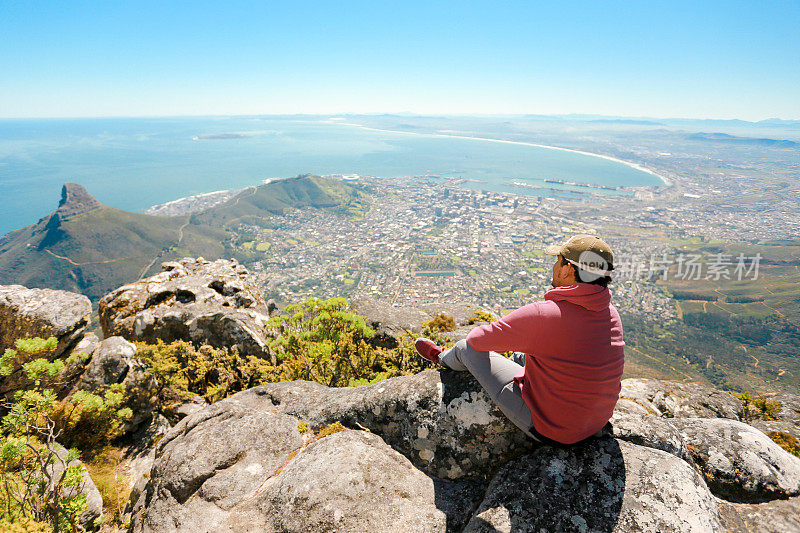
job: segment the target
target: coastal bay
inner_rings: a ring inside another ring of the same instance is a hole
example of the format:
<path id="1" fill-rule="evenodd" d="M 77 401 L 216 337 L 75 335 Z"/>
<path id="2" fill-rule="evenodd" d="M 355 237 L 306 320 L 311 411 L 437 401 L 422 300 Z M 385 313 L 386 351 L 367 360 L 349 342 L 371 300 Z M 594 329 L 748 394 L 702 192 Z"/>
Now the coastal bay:
<path id="1" fill-rule="evenodd" d="M 79 182 L 93 192 L 101 203 L 140 213 L 152 206 L 213 191 L 242 189 L 270 178 L 283 178 L 305 173 L 395 177 L 428 175 L 461 180 L 462 187 L 537 195 L 550 193 L 513 186 L 513 182 L 548 186 L 567 196 L 581 197 L 575 187 L 546 184 L 545 179 L 613 186 L 657 186 L 663 183 L 658 177 L 629 163 L 561 149 L 498 139 L 482 139 L 451 135 L 433 135 L 350 127 L 337 122 L 325 122 L 326 117 L 188 117 L 180 118 L 0 120 L 0 195 L 5 199 L 0 208 L 0 235 L 34 222 L 53 209 L 53 193 L 65 182 Z"/>

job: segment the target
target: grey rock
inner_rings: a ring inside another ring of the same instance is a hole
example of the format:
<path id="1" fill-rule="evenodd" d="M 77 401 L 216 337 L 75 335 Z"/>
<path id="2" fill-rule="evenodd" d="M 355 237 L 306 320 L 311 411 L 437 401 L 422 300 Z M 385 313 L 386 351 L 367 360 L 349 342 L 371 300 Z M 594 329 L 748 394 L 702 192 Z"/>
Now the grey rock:
<path id="1" fill-rule="evenodd" d="M 102 391 L 107 387 L 114 384 L 122 383 L 132 369 L 138 364 L 135 360 L 135 356 L 137 349 L 135 345 L 121 337 L 115 335 L 100 342 L 92 354 L 91 359 L 78 384 L 79 388 L 95 392 Z"/>
<path id="2" fill-rule="evenodd" d="M 165 414 L 171 423 L 175 424 L 184 418 L 197 412 L 208 406 L 208 402 L 203 398 L 197 395 L 194 395 L 189 398 L 179 400 L 168 406 L 165 410 Z"/>
<path id="3" fill-rule="evenodd" d="M 65 368 L 60 377 L 59 382 L 53 386 L 54 390 L 59 398 L 65 397 L 74 390 L 87 365 L 91 360 L 91 356 L 101 342 L 94 333 L 86 333 L 69 353 L 64 355 L 64 360 L 66 361 Z"/>
<path id="4" fill-rule="evenodd" d="M 90 361 L 87 365 L 74 390 L 85 390 L 101 395 L 113 385 L 122 384 L 124 388 L 127 403 L 133 411 L 133 418 L 125 423 L 124 431 L 131 431 L 144 421 L 150 418 L 153 406 L 150 400 L 156 384 L 156 378 L 148 372 L 142 362 L 135 357 L 137 349 L 135 345 L 121 337 L 116 336 L 105 339 L 99 343 L 92 355 Z"/>
<path id="5" fill-rule="evenodd" d="M 661 416 L 656 411 L 640 404 L 633 400 L 626 398 L 619 398 L 615 407 L 614 414 L 637 415 L 650 415 Z"/>
<path id="6" fill-rule="evenodd" d="M 705 477 L 709 487 L 716 495 L 731 501 L 749 502 L 800 495 L 800 459 L 785 451 L 762 432 L 747 424 L 732 420 L 718 419 L 684 418 L 671 421 L 681 433 L 693 458 Z"/>
<path id="7" fill-rule="evenodd" d="M 361 431 L 344 431 L 326 437 L 311 444 L 297 455 L 279 474 L 267 480 L 254 497 L 228 518 L 226 530 L 301 532 L 324 532 L 328 531 L 355 532 L 375 531 L 388 532 L 445 532 L 447 516 L 435 506 L 435 490 L 433 481 L 375 435 Z"/>
<path id="8" fill-rule="evenodd" d="M 410 306 L 393 306 L 369 297 L 360 297 L 351 301 L 351 306 L 357 313 L 365 316 L 367 324 L 376 331 L 375 343 L 384 346 L 393 348 L 399 345 L 403 339 L 413 340 L 413 336 L 422 332 L 422 323 L 428 321 L 442 313 L 454 317 L 457 327 L 456 331 L 443 333 L 443 336 L 453 343 L 465 338 L 474 325 L 468 324 L 480 307 L 470 303 L 431 303 L 424 305 L 422 309 Z"/>
<path id="9" fill-rule="evenodd" d="M 304 444 L 294 418 L 265 410 L 259 410 L 238 401 L 234 397 L 218 402 L 199 412 L 185 418 L 168 432 L 157 444 L 149 481 L 133 506 L 132 532 L 215 531 L 224 525 L 231 510 L 253 495 L 258 488 L 284 465 L 291 452 L 299 449 Z"/>
<path id="10" fill-rule="evenodd" d="M 82 471 L 82 481 L 80 485 L 63 488 L 63 497 L 72 498 L 81 494 L 86 495 L 86 508 L 78 520 L 85 529 L 93 530 L 95 520 L 101 517 L 103 510 L 103 501 L 100 493 L 88 472 L 81 461 L 77 459 L 67 462 L 68 450 L 59 444 L 54 442 L 53 450 L 57 458 L 52 464 L 46 467 L 52 480 L 58 480 L 62 476 L 66 469 L 75 466 L 80 466 Z M 53 482 L 48 486 L 52 491 Z"/>
<path id="11" fill-rule="evenodd" d="M 613 435 L 618 438 L 636 444 L 664 451 L 691 463 L 693 460 L 685 444 L 681 434 L 668 418 L 663 418 L 651 414 L 631 413 L 624 409 L 615 409 L 611 421 L 613 428 Z"/>
<path id="12" fill-rule="evenodd" d="M 132 504 L 136 502 L 146 487 L 155 459 L 155 448 L 157 443 L 168 432 L 171 427 L 168 421 L 163 415 L 156 414 L 151 417 L 147 424 L 143 424 L 136 432 L 129 436 L 129 443 L 126 450 L 125 459 L 128 487 L 131 491 L 125 511 L 127 519 L 132 511 Z"/>
<path id="13" fill-rule="evenodd" d="M 719 509 L 725 530 L 732 533 L 784 533 L 800 531 L 800 497 L 794 497 L 786 500 L 778 500 L 757 504 L 731 503 L 721 503 Z"/>
<path id="14" fill-rule="evenodd" d="M 13 348 L 16 340 L 34 337 L 48 338 L 55 337 L 58 341 L 56 348 L 48 357 L 53 359 L 68 355 L 83 337 L 84 333 L 90 322 L 91 306 L 89 299 L 84 296 L 66 291 L 46 289 L 31 289 L 18 285 L 0 285 L 0 354 L 9 348 Z M 16 365 L 8 375 L 0 378 L 0 396 L 8 397 L 22 386 L 27 386 L 28 382 L 20 366 Z M 79 372 L 80 368 L 77 365 L 71 369 L 70 377 Z"/>
<path id="15" fill-rule="evenodd" d="M 365 316 L 367 324 L 375 330 L 376 334 L 374 342 L 380 345 L 392 348 L 397 347 L 408 332 L 419 334 L 422 330 L 422 322 L 431 319 L 429 314 L 415 307 L 405 306 L 393 306 L 370 297 L 359 297 L 350 301 L 351 308 L 357 313 Z"/>
<path id="16" fill-rule="evenodd" d="M 465 529 L 469 532 L 525 532 L 558 531 L 628 532 L 632 531 L 685 532 L 704 533 L 722 531 L 716 501 L 697 472 L 684 462 L 668 453 L 607 437 L 568 449 L 543 447 L 510 463 L 501 469 L 490 484 L 485 498 Z"/>
<path id="17" fill-rule="evenodd" d="M 790 435 L 799 440 L 800 440 L 800 429 L 794 422 L 783 420 L 754 420 L 747 422 L 752 426 L 758 429 L 768 435 L 773 432 L 784 433 Z"/>
<path id="18" fill-rule="evenodd" d="M 444 370 L 428 370 L 415 375 L 392 378 L 369 386 L 350 388 L 329 388 L 315 383 L 298 381 L 263 385 L 234 395 L 231 399 L 256 409 L 288 414 L 307 422 L 313 427 L 340 421 L 347 427 L 367 429 L 382 436 L 384 440 L 411 460 L 413 464 L 431 476 L 443 479 L 486 479 L 510 457 L 536 445 L 499 411 L 477 382 L 467 373 Z"/>
<path id="19" fill-rule="evenodd" d="M 141 476 L 132 493 L 132 531 L 328 531 L 333 523 L 337 531 L 417 531 L 456 531 L 461 529 L 482 496 L 485 485 L 477 482 L 431 479 L 374 433 L 345 430 L 308 445 L 298 431 L 298 418 L 274 412 L 272 402 L 266 397 L 240 394 L 214 404 L 182 420 L 157 445 L 149 479 Z"/>
<path id="20" fill-rule="evenodd" d="M 454 344 L 461 340 L 466 339 L 471 330 L 476 326 L 474 325 L 465 325 L 463 326 L 459 326 L 455 331 L 449 332 L 444 332 L 441 334 L 444 338 L 448 339 L 449 342 Z"/>
<path id="21" fill-rule="evenodd" d="M 100 343 L 100 341 L 96 335 L 96 334 L 90 332 L 85 334 L 76 345 L 72 350 L 71 353 L 80 352 L 90 357 Z"/>
<path id="22" fill-rule="evenodd" d="M 264 328 L 269 316 L 266 304 L 255 282 L 245 268 L 234 261 L 220 260 L 212 262 L 199 258 L 163 263 L 161 273 L 119 288 L 103 297 L 99 304 L 100 324 L 106 336 L 118 335 L 127 339 L 155 343 L 157 339 L 169 342 L 180 340 L 189 341 L 197 345 L 207 344 L 217 348 L 237 348 L 241 353 L 263 357 L 268 357 Z"/>
<path id="23" fill-rule="evenodd" d="M 767 394 L 768 401 L 776 401 L 781 403 L 781 409 L 775 418 L 776 420 L 751 420 L 747 422 L 766 433 L 773 431 L 788 433 L 796 438 L 800 439 L 800 396 L 786 393 L 780 393 L 776 394 Z"/>
<path id="24" fill-rule="evenodd" d="M 91 304 L 86 296 L 66 291 L 46 289 L 31 289 L 18 285 L 0 285 L 0 351 L 13 346 L 16 339 L 32 337 L 48 338 L 52 336 L 58 338 L 58 346 L 53 357 L 58 357 L 74 346 L 82 337 L 90 322 Z"/>
<path id="25" fill-rule="evenodd" d="M 631 378 L 622 380 L 622 385 L 620 397 L 633 401 L 655 414 L 671 417 L 696 417 L 711 418 L 718 417 L 739 420 L 741 413 L 741 402 L 729 393 L 721 391 L 712 387 L 696 383 L 680 383 L 650 379 Z"/>

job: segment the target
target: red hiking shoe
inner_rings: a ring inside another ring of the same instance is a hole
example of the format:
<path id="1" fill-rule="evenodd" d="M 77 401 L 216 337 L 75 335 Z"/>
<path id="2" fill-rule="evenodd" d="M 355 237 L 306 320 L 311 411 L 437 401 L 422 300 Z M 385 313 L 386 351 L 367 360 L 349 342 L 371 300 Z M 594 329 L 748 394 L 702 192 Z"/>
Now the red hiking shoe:
<path id="1" fill-rule="evenodd" d="M 440 364 L 439 354 L 444 350 L 428 338 L 418 338 L 415 342 L 415 347 L 420 356 L 436 364 Z"/>

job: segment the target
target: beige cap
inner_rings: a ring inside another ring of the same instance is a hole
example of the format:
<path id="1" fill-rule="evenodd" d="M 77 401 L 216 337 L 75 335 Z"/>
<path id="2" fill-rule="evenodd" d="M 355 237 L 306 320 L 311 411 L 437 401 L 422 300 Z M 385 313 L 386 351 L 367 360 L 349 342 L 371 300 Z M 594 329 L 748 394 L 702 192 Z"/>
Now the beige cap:
<path id="1" fill-rule="evenodd" d="M 599 276 L 609 276 L 613 268 L 613 253 L 608 245 L 601 239 L 593 235 L 581 234 L 572 237 L 560 245 L 550 245 L 545 248 L 545 253 L 556 256 L 561 255 L 570 263 L 584 271 Z"/>

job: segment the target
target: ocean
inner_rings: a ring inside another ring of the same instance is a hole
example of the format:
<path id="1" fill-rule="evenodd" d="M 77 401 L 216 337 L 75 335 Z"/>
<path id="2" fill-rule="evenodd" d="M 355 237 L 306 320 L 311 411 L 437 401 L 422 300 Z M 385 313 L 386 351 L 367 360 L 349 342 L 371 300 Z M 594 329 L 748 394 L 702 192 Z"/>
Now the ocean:
<path id="1" fill-rule="evenodd" d="M 63 182 L 79 182 L 103 204 L 139 213 L 151 206 L 194 194 L 253 186 L 268 178 L 282 178 L 304 173 L 323 174 L 353 174 L 390 177 L 433 175 L 468 179 L 463 186 L 480 189 L 549 196 L 548 190 L 518 187 L 517 183 L 566 189 L 558 194 L 577 197 L 568 187 L 542 181 L 550 179 L 614 186 L 662 185 L 657 176 L 618 162 L 573 152 L 484 140 L 372 130 L 334 121 L 327 122 L 293 118 L 191 117 L 183 118 L 33 119 L 0 119 L 0 235 L 33 223 L 57 207 Z M 620 192 L 594 189 L 611 195 Z"/>

